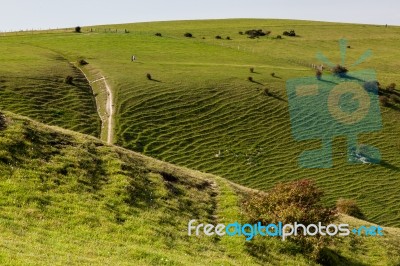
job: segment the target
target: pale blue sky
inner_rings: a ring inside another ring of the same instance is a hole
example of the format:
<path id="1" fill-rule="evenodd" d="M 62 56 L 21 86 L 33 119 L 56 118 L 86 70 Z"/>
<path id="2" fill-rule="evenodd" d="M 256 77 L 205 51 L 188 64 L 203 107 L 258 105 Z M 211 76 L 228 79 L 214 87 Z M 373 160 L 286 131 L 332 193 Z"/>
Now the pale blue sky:
<path id="1" fill-rule="evenodd" d="M 214 0 L 128 0 L 0 0 L 0 31 L 27 29 L 42 29 L 105 24 L 125 23 L 145 21 L 222 18 L 282 18 L 348 22 L 376 24 L 400 25 L 400 1 L 396 0 L 363 1 L 359 0 L 302 0 Z"/>

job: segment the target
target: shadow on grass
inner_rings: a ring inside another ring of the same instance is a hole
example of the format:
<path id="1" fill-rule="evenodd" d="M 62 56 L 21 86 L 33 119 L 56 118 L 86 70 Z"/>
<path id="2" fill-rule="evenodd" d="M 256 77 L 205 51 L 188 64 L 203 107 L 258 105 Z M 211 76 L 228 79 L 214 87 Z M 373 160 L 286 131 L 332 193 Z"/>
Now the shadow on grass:
<path id="1" fill-rule="evenodd" d="M 380 165 L 388 169 L 395 171 L 399 171 L 400 169 L 400 168 L 392 164 L 391 164 L 386 161 L 382 160 L 380 163 Z"/>
<path id="2" fill-rule="evenodd" d="M 274 94 L 269 92 L 267 95 L 267 96 L 272 97 L 278 100 L 286 102 L 288 101 L 284 99 L 278 95 Z"/>

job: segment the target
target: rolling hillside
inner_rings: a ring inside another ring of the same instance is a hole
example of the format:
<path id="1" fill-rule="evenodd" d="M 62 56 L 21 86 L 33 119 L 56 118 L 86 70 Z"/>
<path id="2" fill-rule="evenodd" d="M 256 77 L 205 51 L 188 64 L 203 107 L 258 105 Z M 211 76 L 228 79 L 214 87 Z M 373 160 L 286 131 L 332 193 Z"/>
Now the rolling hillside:
<path id="1" fill-rule="evenodd" d="M 7 112 L 0 115 L 0 264 L 5 265 L 203 265 L 315 265 L 295 249 L 286 247 L 280 239 L 260 238 L 256 237 L 254 241 L 246 242 L 245 237 L 191 237 L 187 235 L 187 222 L 192 218 L 203 222 L 226 223 L 245 220 L 240 209 L 240 200 L 249 190 L 233 184 L 222 178 L 165 163 L 122 148 L 107 145 L 96 138 L 55 127 L 51 127 L 17 115 Z M 336 265 L 397 265 L 400 261 L 398 251 L 400 243 L 398 228 L 385 228 L 385 237 L 378 238 L 362 237 L 350 237 L 341 239 L 329 248 L 339 254 L 332 258 Z M 367 222 L 343 216 L 342 220 L 356 226 Z"/>
<path id="2" fill-rule="evenodd" d="M 243 20 L 222 20 L 163 22 L 87 27 L 79 34 L 70 30 L 38 33 L 20 33 L 1 36 L 1 47 L 14 47 L 16 55 L 28 50 L 37 57 L 43 57 L 36 49 L 60 55 L 71 63 L 83 58 L 90 63 L 83 71 L 97 71 L 107 78 L 113 91 L 116 112 L 114 138 L 116 144 L 168 162 L 218 175 L 248 187 L 266 190 L 279 181 L 307 178 L 315 179 L 326 192 L 326 202 L 331 205 L 340 197 L 356 199 L 368 220 L 382 225 L 400 226 L 400 171 L 400 141 L 397 137 L 400 127 L 398 120 L 400 113 L 398 104 L 382 108 L 383 128 L 381 132 L 361 135 L 359 141 L 377 146 L 382 153 L 383 163 L 379 165 L 349 165 L 346 161 L 346 138 L 339 136 L 334 140 L 334 167 L 330 169 L 300 169 L 296 160 L 303 150 L 319 148 L 320 140 L 297 142 L 292 138 L 285 85 L 286 79 L 313 76 L 315 72 L 307 65 L 318 62 L 314 55 L 321 50 L 332 62 L 338 63 L 341 59 L 338 41 L 341 37 L 349 40 L 346 62 L 350 66 L 368 49 L 372 49 L 374 56 L 352 70 L 373 68 L 377 72 L 379 82 L 385 86 L 392 82 L 399 83 L 400 53 L 398 49 L 400 28 L 380 26 L 282 20 Z M 271 36 L 252 40 L 239 33 L 251 29 L 271 30 Z M 23 70 L 23 64 L 14 64 L 10 71 L 3 74 L 4 80 Z M 290 29 L 295 30 L 299 37 L 273 38 Z M 78 120 L 62 121 L 56 125 L 74 129 L 73 122 Z M 6 104 L 3 108 L 36 117 L 17 108 L 12 108 L 13 104 Z M 187 31 L 195 36 L 189 39 L 183 36 Z M 131 55 L 137 56 L 137 62 L 130 62 Z M 146 80 L 146 73 L 151 73 L 153 80 Z M 94 115 L 88 108 L 76 107 Z M 265 95 L 264 88 L 269 88 L 270 96 Z M 255 73 L 250 73 L 249 67 L 255 67 Z M 223 36 L 221 40 L 214 39 L 216 35 Z M 255 82 L 247 81 L 250 75 Z M 154 36 L 158 31 L 163 37 Z M 73 100 L 77 105 L 83 102 Z"/>

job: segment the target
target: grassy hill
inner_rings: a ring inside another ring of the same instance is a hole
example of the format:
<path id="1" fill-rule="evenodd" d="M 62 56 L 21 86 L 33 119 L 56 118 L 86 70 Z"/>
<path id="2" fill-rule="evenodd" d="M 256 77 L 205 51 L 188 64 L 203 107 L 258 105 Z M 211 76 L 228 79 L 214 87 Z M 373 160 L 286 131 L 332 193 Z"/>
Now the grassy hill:
<path id="1" fill-rule="evenodd" d="M 15 62 L 3 76 L 10 76 L 23 71 L 26 60 L 12 55 L 28 54 L 41 60 L 47 56 L 42 53 L 57 53 L 72 62 L 84 57 L 90 64 L 84 70 L 96 71 L 106 77 L 114 92 L 115 110 L 115 142 L 122 146 L 168 162 L 219 175 L 246 186 L 265 190 L 278 181 L 311 178 L 317 180 L 319 186 L 327 191 L 326 200 L 331 205 L 340 197 L 356 199 L 368 220 L 384 225 L 400 226 L 400 186 L 399 157 L 400 141 L 397 137 L 400 127 L 398 121 L 400 105 L 382 108 L 383 126 L 382 132 L 360 135 L 360 142 L 372 144 L 380 149 L 384 162 L 379 165 L 349 165 L 346 161 L 346 138 L 339 136 L 334 140 L 334 167 L 330 169 L 300 169 L 297 162 L 298 155 L 304 150 L 317 148 L 321 145 L 319 139 L 297 143 L 292 137 L 285 84 L 287 79 L 315 75 L 309 64 L 316 63 L 315 54 L 320 50 L 334 63 L 340 63 L 339 38 L 348 38 L 350 47 L 347 51 L 346 65 L 351 65 L 368 49 L 372 49 L 374 56 L 352 70 L 372 68 L 376 70 L 381 84 L 399 83 L 400 53 L 399 27 L 391 27 L 303 21 L 241 19 L 237 20 L 219 20 L 162 22 L 86 27 L 80 35 L 71 30 L 37 33 L 18 33 L 2 36 L 0 47 L 3 51 L 13 46 L 14 52 L 9 55 L 9 62 Z M 82 124 L 82 119 L 68 119 L 57 123 L 54 115 L 48 119 L 54 124 L 86 132 L 91 130 L 83 128 L 93 123 Z M 65 95 L 74 105 L 63 105 L 66 111 L 81 110 L 80 115 L 94 115 L 94 110 L 80 105 L 90 102 L 89 96 L 83 102 Z M 3 104 L 4 108 L 36 118 L 34 106 L 24 109 L 15 107 L 15 96 L 10 96 L 10 103 Z M 252 39 L 238 33 L 250 29 L 272 30 L 271 37 Z M 291 28 L 295 30 L 299 37 L 273 38 Z M 194 38 L 187 38 L 182 35 L 187 32 L 193 33 Z M 151 73 L 154 80 L 146 80 L 146 73 Z M 272 96 L 266 96 L 263 92 L 267 87 Z M 130 62 L 131 55 L 136 55 L 137 62 Z M 248 72 L 250 67 L 255 67 L 255 73 Z M 249 75 L 257 82 L 248 82 Z M 214 39 L 216 35 L 223 36 L 221 40 Z M 154 36 L 158 31 L 163 37 Z"/>
<path id="2" fill-rule="evenodd" d="M 26 118 L 6 112 L 1 118 L 0 138 L 0 261 L 2 265 L 195 265 L 315 265 L 293 248 L 285 246 L 281 240 L 256 237 L 254 241 L 246 242 L 244 237 L 188 237 L 187 232 L 187 222 L 192 218 L 203 222 L 226 223 L 244 220 L 240 206 L 241 197 L 249 190 L 235 185 L 220 177 L 174 166 L 118 147 L 106 145 L 96 138 L 55 127 L 50 127 Z M 385 228 L 385 238 L 353 237 L 343 238 L 329 248 L 339 254 L 333 257 L 336 265 L 397 265 L 400 261 L 398 251 L 400 245 L 399 230 L 395 228 Z M 361 221 L 347 216 L 340 219 L 353 225 L 367 224 Z"/>
<path id="3" fill-rule="evenodd" d="M 59 126 L 95 136 L 99 136 L 100 132 L 100 119 L 96 111 L 96 105 L 89 85 L 83 74 L 61 55 L 46 49 L 35 47 L 18 42 L 6 43 L 0 43 L 0 59 L 2 63 L 0 67 L 0 109 L 16 112 L 20 114 L 29 116 L 45 123 Z M 73 78 L 72 84 L 68 84 L 64 81 L 68 75 Z"/>

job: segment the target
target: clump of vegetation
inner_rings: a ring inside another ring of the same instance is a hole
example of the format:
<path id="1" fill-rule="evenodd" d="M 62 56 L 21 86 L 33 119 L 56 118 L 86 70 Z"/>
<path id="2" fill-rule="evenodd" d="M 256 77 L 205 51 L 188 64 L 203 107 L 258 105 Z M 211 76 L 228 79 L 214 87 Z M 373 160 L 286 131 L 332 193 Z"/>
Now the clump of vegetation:
<path id="1" fill-rule="evenodd" d="M 3 130 L 7 128 L 6 119 L 5 115 L 4 114 L 0 112 L 0 130 Z"/>
<path id="2" fill-rule="evenodd" d="M 228 36 L 227 35 L 226 40 L 231 40 L 230 36 Z"/>
<path id="3" fill-rule="evenodd" d="M 86 60 L 82 59 L 80 60 L 78 61 L 80 62 L 78 62 L 80 66 L 83 66 L 89 64 Z"/>
<path id="4" fill-rule="evenodd" d="M 155 33 L 155 36 L 162 37 L 162 34 L 160 33 Z"/>
<path id="5" fill-rule="evenodd" d="M 254 67 L 250 67 L 250 69 L 249 67 L 250 73 L 254 73 Z"/>
<path id="6" fill-rule="evenodd" d="M 393 92 L 395 90 L 396 86 L 396 84 L 394 83 L 389 84 L 386 88 L 389 92 Z"/>
<path id="7" fill-rule="evenodd" d="M 392 94 L 390 96 L 390 100 L 393 100 L 391 101 L 398 104 L 399 102 L 400 104 L 400 97 L 398 95 Z"/>
<path id="8" fill-rule="evenodd" d="M 383 95 L 379 96 L 379 101 L 381 105 L 385 107 L 389 105 L 389 98 L 386 96 Z"/>
<path id="9" fill-rule="evenodd" d="M 282 39 L 282 36 L 281 35 L 277 35 L 276 38 L 277 39 Z"/>
<path id="10" fill-rule="evenodd" d="M 337 200 L 336 207 L 337 211 L 341 213 L 349 215 L 360 219 L 364 219 L 365 218 L 364 215 L 361 210 L 358 206 L 355 200 L 350 199 L 346 199 L 340 198 L 342 199 Z"/>
<path id="11" fill-rule="evenodd" d="M 265 88 L 263 92 L 265 94 L 263 95 L 270 96 L 270 93 L 268 88 Z"/>
<path id="12" fill-rule="evenodd" d="M 124 31 L 126 34 L 129 33 L 130 33 L 126 28 Z"/>
<path id="13" fill-rule="evenodd" d="M 253 82 L 254 82 L 254 81 L 253 77 L 249 76 L 248 79 L 248 81 Z"/>
<path id="14" fill-rule="evenodd" d="M 190 33 L 188 32 L 184 34 L 184 37 L 191 38 L 194 36 Z"/>
<path id="15" fill-rule="evenodd" d="M 264 31 L 260 29 L 256 30 L 257 29 L 251 29 L 253 30 L 249 30 L 245 31 L 245 34 L 248 35 L 249 38 L 257 38 L 261 36 L 267 36 L 272 32 L 268 31 L 264 32 Z"/>
<path id="16" fill-rule="evenodd" d="M 148 80 L 152 80 L 152 77 L 150 73 L 147 73 L 146 76 Z"/>
<path id="17" fill-rule="evenodd" d="M 277 224 L 281 222 L 284 224 L 293 224 L 296 222 L 305 226 L 321 223 L 327 225 L 334 221 L 338 217 L 335 208 L 327 208 L 322 205 L 322 198 L 324 194 L 316 185 L 314 181 L 308 180 L 300 180 L 287 183 L 282 183 L 278 184 L 266 193 L 261 192 L 252 194 L 249 198 L 244 201 L 243 208 L 250 223 Z M 314 236 L 304 236 L 303 231 L 305 229 L 298 228 L 297 235 L 286 238 L 298 246 L 302 253 L 317 261 L 321 259 L 323 249 L 328 246 L 332 238 L 318 234 Z"/>
<path id="18" fill-rule="evenodd" d="M 68 75 L 64 80 L 65 83 L 68 84 L 73 85 L 73 77 Z"/>
<path id="19" fill-rule="evenodd" d="M 335 75 L 344 76 L 348 71 L 348 69 L 344 66 L 338 64 L 337 66 L 336 64 L 336 66 L 332 68 L 332 73 Z"/>
<path id="20" fill-rule="evenodd" d="M 75 32 L 77 33 L 81 33 L 81 28 L 82 27 L 78 26 L 76 27 L 75 28 Z"/>
<path id="21" fill-rule="evenodd" d="M 289 30 L 291 31 L 284 31 L 283 34 L 284 36 L 295 37 L 296 35 L 295 31 L 293 30 Z"/>
<path id="22" fill-rule="evenodd" d="M 215 39 L 221 39 L 223 38 L 219 35 L 215 36 Z"/>
<path id="23" fill-rule="evenodd" d="M 239 31 L 239 35 L 243 35 L 244 33 L 241 31 Z"/>
<path id="24" fill-rule="evenodd" d="M 319 81 L 321 79 L 322 75 L 322 71 L 318 69 L 316 71 L 316 77 Z"/>

